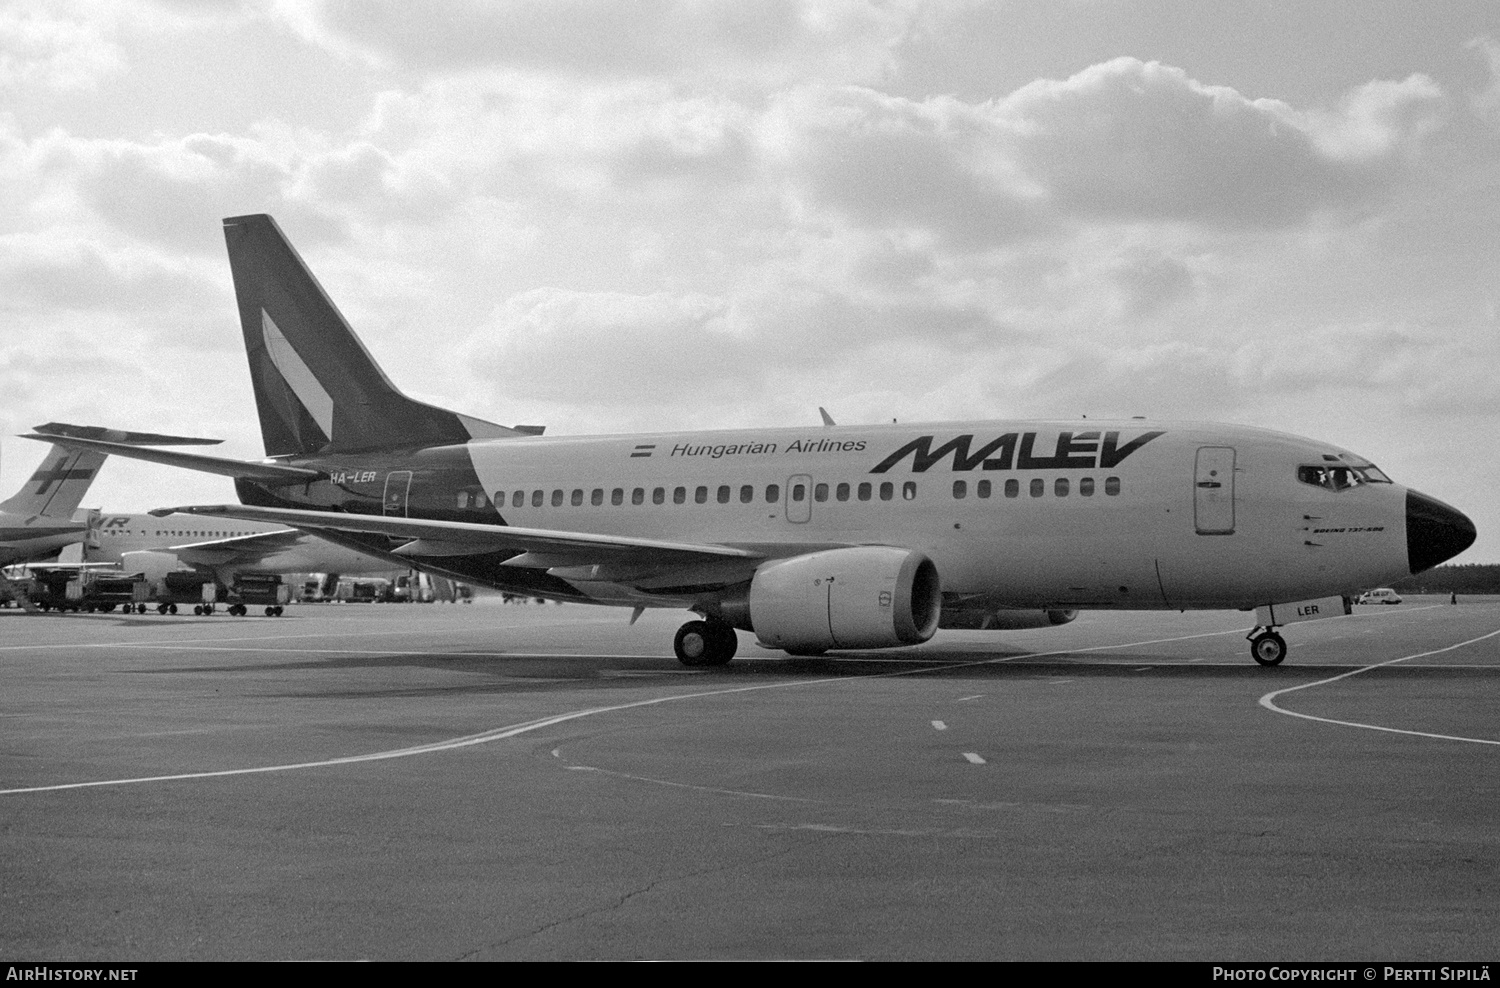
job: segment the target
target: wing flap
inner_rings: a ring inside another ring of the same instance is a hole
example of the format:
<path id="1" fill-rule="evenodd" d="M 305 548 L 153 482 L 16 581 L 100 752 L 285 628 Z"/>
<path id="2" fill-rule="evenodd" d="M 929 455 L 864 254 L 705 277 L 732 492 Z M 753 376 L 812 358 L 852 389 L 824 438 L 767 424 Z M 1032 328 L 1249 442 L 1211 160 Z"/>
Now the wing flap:
<path id="1" fill-rule="evenodd" d="M 314 534 L 324 531 L 374 534 L 410 540 L 402 549 L 404 555 L 471 555 L 509 552 L 516 556 L 534 553 L 533 561 L 546 564 L 546 568 L 609 565 L 634 571 L 668 569 L 713 561 L 757 561 L 767 557 L 763 552 L 723 545 L 684 543 L 630 537 L 396 517 L 237 505 L 210 505 L 156 509 L 155 515 L 177 513 L 226 517 L 288 525 Z"/>

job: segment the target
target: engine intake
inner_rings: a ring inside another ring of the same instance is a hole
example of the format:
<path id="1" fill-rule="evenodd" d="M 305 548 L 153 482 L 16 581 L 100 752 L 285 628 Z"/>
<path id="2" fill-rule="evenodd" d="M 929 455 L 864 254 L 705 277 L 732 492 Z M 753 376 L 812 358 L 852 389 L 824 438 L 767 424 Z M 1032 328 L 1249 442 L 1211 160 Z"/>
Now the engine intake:
<path id="1" fill-rule="evenodd" d="M 924 643 L 936 632 L 941 609 L 940 583 L 935 565 L 922 553 L 883 545 L 826 550 L 763 564 L 756 570 L 749 592 L 750 625 L 762 645 L 797 652 L 815 652 L 833 648 L 880 648 Z"/>

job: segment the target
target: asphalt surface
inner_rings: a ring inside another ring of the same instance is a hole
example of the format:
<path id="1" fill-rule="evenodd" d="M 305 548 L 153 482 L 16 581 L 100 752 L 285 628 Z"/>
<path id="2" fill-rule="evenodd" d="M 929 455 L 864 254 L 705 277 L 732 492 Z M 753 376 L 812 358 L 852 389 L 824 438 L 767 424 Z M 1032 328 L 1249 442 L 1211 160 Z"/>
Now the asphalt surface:
<path id="1" fill-rule="evenodd" d="M 671 656 L 671 634 L 688 614 L 649 614 L 632 627 L 625 611 L 544 605 L 293 605 L 284 617 L 36 616 L 0 610 L 0 958 L 17 960 L 442 959 L 822 959 L 1495 960 L 1500 951 L 1500 721 L 1500 601 L 1420 599 L 1284 629 L 1291 650 L 1283 666 L 1264 670 L 1250 661 L 1245 613 L 1086 614 L 1069 626 L 1023 632 L 945 633 L 921 648 L 796 660 L 760 649 L 742 633 L 739 658 L 723 670 L 684 670 Z"/>

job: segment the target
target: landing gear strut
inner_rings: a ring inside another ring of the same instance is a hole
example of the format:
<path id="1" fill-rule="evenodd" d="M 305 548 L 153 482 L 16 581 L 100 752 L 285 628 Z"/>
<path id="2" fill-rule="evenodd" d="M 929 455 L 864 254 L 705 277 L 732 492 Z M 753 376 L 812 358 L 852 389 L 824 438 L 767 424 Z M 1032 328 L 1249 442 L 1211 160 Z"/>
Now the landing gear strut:
<path id="1" fill-rule="evenodd" d="M 1273 630 L 1256 628 L 1247 637 L 1251 643 L 1251 653 L 1256 662 L 1263 666 L 1274 666 L 1280 664 L 1286 655 L 1287 645 L 1283 638 Z"/>
<path id="2" fill-rule="evenodd" d="M 678 630 L 674 642 L 674 651 L 680 662 L 686 666 L 694 667 L 723 666 L 733 658 L 739 641 L 733 627 L 722 621 L 689 621 Z"/>

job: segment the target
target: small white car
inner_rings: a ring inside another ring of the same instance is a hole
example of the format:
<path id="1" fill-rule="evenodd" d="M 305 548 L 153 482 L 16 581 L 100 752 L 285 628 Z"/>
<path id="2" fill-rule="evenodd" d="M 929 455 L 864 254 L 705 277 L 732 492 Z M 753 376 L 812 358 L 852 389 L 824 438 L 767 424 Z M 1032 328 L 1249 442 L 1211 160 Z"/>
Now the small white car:
<path id="1" fill-rule="evenodd" d="M 1376 588 L 1367 591 L 1360 596 L 1358 600 L 1359 604 L 1402 604 L 1402 598 L 1391 588 Z"/>

